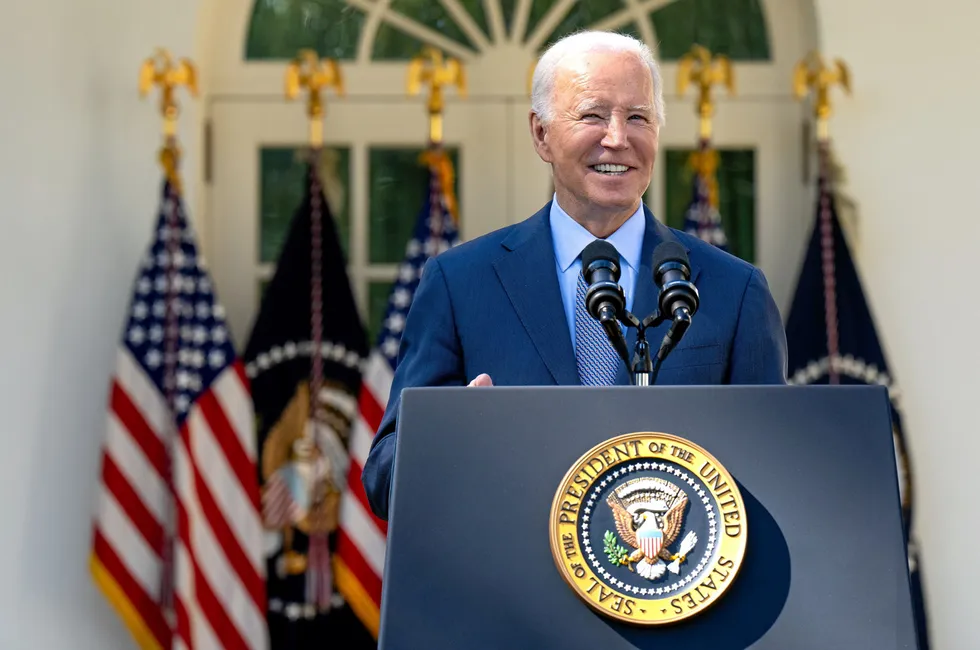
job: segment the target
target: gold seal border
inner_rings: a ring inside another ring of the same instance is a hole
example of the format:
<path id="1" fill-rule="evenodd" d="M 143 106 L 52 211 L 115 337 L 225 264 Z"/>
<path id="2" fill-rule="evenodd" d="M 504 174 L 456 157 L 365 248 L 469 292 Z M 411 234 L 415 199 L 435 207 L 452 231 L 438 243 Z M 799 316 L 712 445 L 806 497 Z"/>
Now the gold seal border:
<path id="1" fill-rule="evenodd" d="M 564 476 L 554 497 L 549 515 L 549 538 L 552 555 L 561 576 L 574 593 L 592 609 L 601 615 L 639 626 L 672 624 L 703 613 L 719 600 L 735 580 L 743 562 L 747 543 L 747 523 L 744 500 L 733 477 L 717 459 L 701 446 L 683 437 L 662 432 L 642 431 L 618 435 L 596 445 L 578 458 Z M 570 496 L 568 489 L 579 485 L 573 481 L 583 471 L 589 461 L 596 459 L 602 452 L 634 440 L 639 440 L 647 451 L 651 442 L 675 444 L 702 455 L 695 461 L 697 465 L 690 465 L 683 459 L 669 453 L 649 452 L 609 463 L 590 480 L 588 488 L 576 487 L 583 492 L 578 505 L 584 503 L 589 492 L 593 490 L 598 476 L 620 466 L 652 459 L 662 459 L 680 467 L 686 467 L 708 488 L 718 523 L 718 538 L 713 560 L 700 582 L 689 585 L 685 591 L 678 590 L 667 597 L 647 599 L 607 586 L 593 570 L 582 550 L 578 535 L 581 525 L 581 510 L 576 511 L 571 529 L 574 555 L 568 558 L 562 536 L 560 516 L 562 503 Z M 738 513 L 739 534 L 733 538 L 725 533 L 726 521 L 716 492 L 700 472 L 706 461 L 716 470 L 725 487 L 734 500 L 734 508 L 726 511 Z M 660 618 L 650 615 L 628 615 L 596 602 L 578 583 L 594 580 L 624 603 L 631 600 L 637 610 L 645 608 L 650 612 L 657 612 Z M 717 570 L 726 572 L 726 577 L 707 599 L 697 603 L 691 595 Z M 585 572 L 580 578 L 572 574 L 573 558 L 578 558 L 580 567 Z M 661 614 L 663 609 L 673 613 L 677 599 L 685 604 L 681 613 Z M 732 565 L 720 565 L 721 558 L 726 558 Z M 683 601 L 689 595 L 691 601 Z"/>

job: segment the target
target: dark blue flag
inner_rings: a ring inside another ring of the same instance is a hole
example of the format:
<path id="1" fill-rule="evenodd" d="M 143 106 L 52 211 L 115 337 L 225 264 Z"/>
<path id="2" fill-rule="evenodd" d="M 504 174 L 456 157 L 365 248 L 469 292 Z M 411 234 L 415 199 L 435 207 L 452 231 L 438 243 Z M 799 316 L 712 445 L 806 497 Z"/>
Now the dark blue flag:
<path id="1" fill-rule="evenodd" d="M 899 392 L 888 366 L 862 286 L 839 220 L 829 174 L 829 153 L 822 147 L 815 223 L 786 325 L 790 384 L 852 384 L 881 385 L 888 388 L 892 406 L 892 421 L 901 497 L 920 650 L 928 650 L 928 634 L 921 586 L 920 563 L 911 533 L 912 515 L 912 474 L 906 448 L 899 403 Z"/>
<path id="2" fill-rule="evenodd" d="M 356 411 L 362 364 L 367 354 L 367 341 L 347 275 L 345 258 L 318 171 L 318 150 L 310 153 L 302 203 L 295 213 L 274 274 L 264 294 L 244 355 L 256 416 L 262 490 L 262 517 L 270 537 L 267 560 L 268 623 L 271 650 L 303 650 L 315 648 L 374 649 L 377 642 L 337 591 L 332 564 L 336 551 L 340 502 L 347 485 L 350 431 Z"/>

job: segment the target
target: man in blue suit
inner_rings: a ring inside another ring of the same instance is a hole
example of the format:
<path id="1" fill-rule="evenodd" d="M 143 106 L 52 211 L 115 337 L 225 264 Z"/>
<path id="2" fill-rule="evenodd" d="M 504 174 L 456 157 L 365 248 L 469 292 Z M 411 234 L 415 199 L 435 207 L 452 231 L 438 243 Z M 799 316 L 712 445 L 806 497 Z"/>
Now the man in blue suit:
<path id="1" fill-rule="evenodd" d="M 641 202 L 652 175 L 664 113 L 660 72 L 647 46 L 627 35 L 585 31 L 556 42 L 540 59 L 533 78 L 530 129 L 536 151 L 552 168 L 555 190 L 554 199 L 529 219 L 453 248 L 427 263 L 407 320 L 387 408 L 361 475 L 373 511 L 387 519 L 400 392 L 408 386 L 629 384 L 629 375 L 599 326 L 582 308 L 584 284 L 580 254 L 596 238 L 608 240 L 619 252 L 627 308 L 641 319 L 656 310 L 658 296 L 651 269 L 653 249 L 663 241 L 677 241 L 688 251 L 693 280 L 700 292 L 700 306 L 688 332 L 661 367 L 658 384 L 732 384 L 785 383 L 787 358 L 784 329 L 764 276 L 758 269 L 698 239 L 661 225 Z M 667 324 L 648 334 L 654 347 L 666 331 Z M 636 337 L 631 328 L 627 340 L 630 350 Z"/>

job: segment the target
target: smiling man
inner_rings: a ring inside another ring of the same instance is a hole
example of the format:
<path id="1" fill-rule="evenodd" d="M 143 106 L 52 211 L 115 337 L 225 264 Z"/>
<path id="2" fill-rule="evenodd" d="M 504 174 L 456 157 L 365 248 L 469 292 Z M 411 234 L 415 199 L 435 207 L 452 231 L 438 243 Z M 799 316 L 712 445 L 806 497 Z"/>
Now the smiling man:
<path id="1" fill-rule="evenodd" d="M 714 384 L 785 383 L 786 345 L 782 321 L 760 270 L 691 236 L 663 226 L 641 202 L 652 177 L 664 115 L 661 74 L 647 46 L 632 37 L 605 32 L 581 32 L 557 42 L 543 54 L 535 70 L 529 119 L 532 141 L 540 158 L 551 167 L 556 191 L 552 200 L 529 219 L 453 248 L 427 263 L 407 320 L 387 408 L 361 475 L 372 508 L 379 517 L 387 518 L 401 389 L 418 386 L 628 385 L 629 376 L 598 323 L 583 309 L 582 250 L 595 239 L 605 239 L 618 250 L 626 307 L 641 319 L 656 310 L 657 292 L 652 269 L 652 250 L 663 241 L 676 241 L 688 252 L 693 280 L 700 291 L 700 307 L 688 332 L 661 367 L 657 384 Z M 666 325 L 649 335 L 658 342 Z"/>
<path id="2" fill-rule="evenodd" d="M 625 39 L 619 49 L 612 46 L 623 37 L 605 34 L 583 35 L 559 43 L 542 57 L 535 74 L 530 127 L 534 145 L 540 157 L 552 166 L 556 195 L 553 210 L 572 219 L 595 237 L 606 238 L 613 234 L 631 217 L 643 221 L 642 197 L 650 183 L 658 147 L 658 136 L 664 113 L 659 72 L 652 58 L 645 60 L 641 43 Z M 610 50 L 601 49 L 600 45 L 607 43 Z M 580 43 L 593 48 L 578 49 Z"/>

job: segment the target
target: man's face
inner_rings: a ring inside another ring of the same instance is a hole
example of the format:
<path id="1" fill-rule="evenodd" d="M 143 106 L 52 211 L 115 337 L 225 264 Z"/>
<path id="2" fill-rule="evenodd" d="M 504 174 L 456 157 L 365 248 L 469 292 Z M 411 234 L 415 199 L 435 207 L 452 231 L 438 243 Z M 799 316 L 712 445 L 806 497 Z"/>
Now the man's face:
<path id="1" fill-rule="evenodd" d="M 653 108 L 653 85 L 650 70 L 640 58 L 634 54 L 599 51 L 566 59 L 557 74 L 553 99 L 553 120 L 545 125 L 533 113 L 530 119 L 535 148 L 544 161 L 552 164 L 556 194 L 563 208 L 578 220 L 606 219 L 620 217 L 624 220 L 636 210 L 650 182 L 658 146 L 658 131 Z"/>

